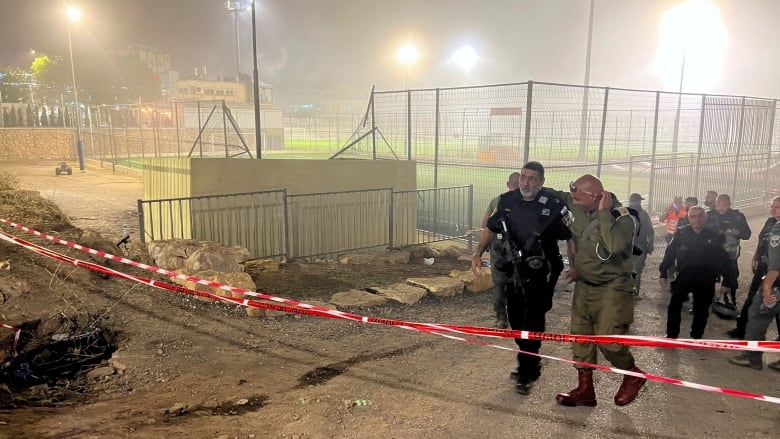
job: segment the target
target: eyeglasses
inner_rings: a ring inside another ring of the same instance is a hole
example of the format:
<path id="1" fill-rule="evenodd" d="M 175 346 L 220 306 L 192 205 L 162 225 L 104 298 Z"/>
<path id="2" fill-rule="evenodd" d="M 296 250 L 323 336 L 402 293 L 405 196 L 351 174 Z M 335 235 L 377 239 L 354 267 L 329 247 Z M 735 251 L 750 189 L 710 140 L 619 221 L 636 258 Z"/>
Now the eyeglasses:
<path id="1" fill-rule="evenodd" d="M 571 181 L 569 185 L 569 189 L 571 193 L 581 192 L 591 196 L 595 198 L 598 197 L 598 194 L 580 189 L 577 188 L 575 181 Z"/>

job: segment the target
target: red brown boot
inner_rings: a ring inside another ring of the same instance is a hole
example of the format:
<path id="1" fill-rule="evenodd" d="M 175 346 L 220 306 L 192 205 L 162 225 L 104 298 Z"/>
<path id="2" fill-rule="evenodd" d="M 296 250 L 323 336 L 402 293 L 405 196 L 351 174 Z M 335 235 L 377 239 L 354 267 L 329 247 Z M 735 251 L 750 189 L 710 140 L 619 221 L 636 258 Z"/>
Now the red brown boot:
<path id="1" fill-rule="evenodd" d="M 593 383 L 593 371 L 590 369 L 578 369 L 578 375 L 579 383 L 577 388 L 567 393 L 561 393 L 556 395 L 556 401 L 561 405 L 573 407 L 574 406 L 588 406 L 592 407 L 597 405 Z"/>
<path id="2" fill-rule="evenodd" d="M 627 405 L 635 400 L 640 390 L 644 385 L 647 379 L 643 378 L 640 378 L 628 375 L 624 375 L 623 381 L 619 389 L 614 398 L 615 404 L 619 406 Z M 640 369 L 635 366 L 628 370 L 635 372 L 644 373 Z"/>

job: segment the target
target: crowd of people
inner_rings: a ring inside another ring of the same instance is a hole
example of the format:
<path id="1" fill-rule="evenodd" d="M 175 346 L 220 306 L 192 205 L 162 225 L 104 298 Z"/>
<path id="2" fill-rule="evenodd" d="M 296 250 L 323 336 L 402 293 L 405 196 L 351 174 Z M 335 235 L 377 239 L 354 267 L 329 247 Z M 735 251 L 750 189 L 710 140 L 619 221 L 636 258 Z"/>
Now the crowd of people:
<path id="1" fill-rule="evenodd" d="M 490 268 L 494 283 L 494 307 L 497 327 L 536 332 L 545 331 L 545 315 L 552 307 L 555 285 L 562 273 L 568 283 L 574 283 L 571 310 L 570 333 L 577 335 L 624 335 L 634 321 L 634 303 L 642 297 L 642 276 L 649 255 L 655 251 L 655 234 L 650 216 L 642 207 L 643 196 L 631 193 L 627 208 L 594 176 L 586 174 L 571 183 L 565 192 L 545 187 L 544 166 L 532 160 L 510 175 L 506 184 L 508 191 L 491 200 L 482 222 L 483 232 L 472 260 L 472 272 L 481 276 L 484 251 L 490 251 Z M 780 196 L 772 200 L 771 215 L 762 229 L 752 262 L 753 278 L 741 311 L 737 313 L 737 296 L 741 242 L 751 238 L 751 230 L 743 213 L 731 208 L 730 195 L 708 191 L 702 208 L 695 197 L 676 197 L 658 220 L 663 223 L 667 245 L 659 267 L 659 287 L 670 292 L 666 320 L 666 338 L 677 338 L 680 334 L 683 304 L 692 296 L 690 338 L 703 338 L 711 310 L 724 317 L 737 317 L 737 326 L 728 336 L 764 341 L 770 322 L 775 319 L 780 333 L 780 306 L 776 306 L 778 292 L 780 259 Z M 597 404 L 594 388 L 593 372 L 598 350 L 615 367 L 627 372 L 614 398 L 615 405 L 627 405 L 635 399 L 646 382 L 628 347 L 616 344 L 572 343 L 573 358 L 578 375 L 578 385 L 572 391 L 556 394 L 556 401 L 563 406 L 593 406 Z M 517 356 L 517 368 L 509 374 L 518 393 L 529 394 L 541 376 L 540 341 L 515 339 L 520 351 Z M 750 352 L 728 359 L 731 363 L 755 369 L 763 369 L 761 352 Z M 568 270 L 564 273 L 563 259 L 558 244 L 561 240 L 567 242 Z M 780 360 L 768 364 L 769 368 L 780 371 Z"/>

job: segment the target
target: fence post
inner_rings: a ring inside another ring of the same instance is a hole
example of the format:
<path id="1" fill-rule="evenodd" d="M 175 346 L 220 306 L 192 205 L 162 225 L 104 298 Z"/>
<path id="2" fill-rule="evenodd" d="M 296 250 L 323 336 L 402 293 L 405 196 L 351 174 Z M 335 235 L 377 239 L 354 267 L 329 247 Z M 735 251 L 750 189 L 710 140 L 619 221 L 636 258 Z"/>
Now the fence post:
<path id="1" fill-rule="evenodd" d="M 603 161 L 603 157 L 605 134 L 605 130 L 607 115 L 608 107 L 608 103 L 609 87 L 606 87 L 605 90 L 604 101 L 602 113 L 601 128 L 599 144 L 599 152 L 597 164 L 596 176 L 600 177 L 601 170 Z"/>
<path id="2" fill-rule="evenodd" d="M 734 168 L 734 175 L 732 187 L 731 196 L 734 200 L 738 199 L 736 192 L 737 188 L 738 167 L 743 139 L 744 128 L 745 106 L 745 101 L 746 99 L 743 95 L 741 99 L 740 118 L 739 129 L 736 150 Z"/>
<path id="3" fill-rule="evenodd" d="M 434 150 L 434 173 L 433 178 L 434 184 L 434 188 L 438 188 L 438 178 L 439 156 L 439 149 L 440 109 L 440 89 L 436 87 L 435 94 L 435 127 Z M 437 234 L 438 228 L 438 213 L 439 191 L 434 189 L 433 222 L 433 232 L 434 238 Z"/>
<path id="4" fill-rule="evenodd" d="M 411 98 L 412 94 L 411 90 L 407 90 L 407 160 L 412 160 L 412 126 L 411 128 L 412 120 L 412 111 Z"/>
<path id="5" fill-rule="evenodd" d="M 228 144 L 228 130 L 227 125 L 226 104 L 224 98 L 222 101 L 222 108 L 223 130 L 224 137 L 225 157 L 229 159 Z"/>
<path id="6" fill-rule="evenodd" d="M 141 242 L 145 242 L 145 229 L 144 218 L 143 199 L 137 199 L 137 209 L 139 220 L 139 228 L 140 238 Z"/>
<path id="7" fill-rule="evenodd" d="M 388 250 L 394 248 L 394 191 L 392 187 L 389 190 L 390 197 L 389 195 L 389 245 Z"/>
<path id="8" fill-rule="evenodd" d="M 435 111 L 434 144 L 434 159 L 433 182 L 433 187 L 436 188 L 438 187 L 438 181 L 439 139 L 440 117 L 440 89 L 436 87 L 435 92 Z"/>
<path id="9" fill-rule="evenodd" d="M 143 127 L 142 104 L 141 97 L 139 97 L 138 102 L 138 120 L 139 126 L 140 144 L 141 156 L 142 160 L 145 159 L 145 149 L 144 136 Z"/>
<path id="10" fill-rule="evenodd" d="M 657 165 L 656 161 L 657 145 L 658 125 L 660 98 L 660 91 L 656 91 L 656 96 L 654 110 L 654 115 L 652 139 L 651 152 L 651 165 L 648 195 L 648 211 L 654 211 L 654 186 L 655 174 Z"/>
<path id="11" fill-rule="evenodd" d="M 468 222 L 467 226 L 468 234 L 468 247 L 469 251 L 473 251 L 473 209 L 473 200 L 474 202 L 473 193 L 473 185 L 469 185 L 468 188 L 467 220 Z"/>
<path id="12" fill-rule="evenodd" d="M 698 194 L 699 189 L 700 177 L 701 155 L 702 157 L 703 142 L 704 126 L 706 118 L 705 116 L 706 110 L 706 94 L 702 94 L 702 98 L 700 120 L 700 125 L 696 160 L 694 177 L 693 194 Z"/>
<path id="13" fill-rule="evenodd" d="M 531 124 L 532 107 L 533 85 L 533 81 L 529 80 L 527 86 L 526 112 L 525 127 L 525 134 L 523 154 L 523 163 L 527 163 L 529 159 L 530 155 L 530 146 Z"/>
<path id="14" fill-rule="evenodd" d="M 288 196 L 286 188 L 282 190 L 283 204 L 284 230 L 283 236 L 284 238 L 284 251 L 285 257 L 288 261 L 290 258 L 290 248 L 289 227 Z"/>
<path id="15" fill-rule="evenodd" d="M 373 88 L 372 89 L 370 101 L 371 110 L 372 136 L 372 142 L 373 160 L 376 160 L 377 156 L 376 143 L 376 131 L 377 125 L 376 127 L 375 108 L 375 92 Z"/>
<path id="16" fill-rule="evenodd" d="M 178 102 L 174 100 L 174 115 L 176 135 L 177 157 L 181 157 L 181 147 L 180 130 L 179 123 L 178 106 Z"/>
<path id="17" fill-rule="evenodd" d="M 764 192 L 766 193 L 769 188 L 769 179 L 770 171 L 772 164 L 772 152 L 774 129 L 775 118 L 776 114 L 777 100 L 772 100 L 773 103 L 771 111 L 771 115 L 769 121 L 769 133 L 768 138 L 766 166 L 765 170 L 764 185 Z"/>
<path id="18" fill-rule="evenodd" d="M 202 129 L 201 111 L 200 100 L 197 101 L 197 107 L 198 131 L 200 132 Z M 199 157 L 203 159 L 203 149 L 202 136 L 198 135 L 199 149 L 199 153 L 200 151 Z M 258 133 L 256 133 L 256 137 L 257 136 L 261 135 Z"/>
<path id="19" fill-rule="evenodd" d="M 632 193 L 632 189 L 633 169 L 633 161 L 634 157 L 633 155 L 629 155 L 629 164 L 627 189 L 627 193 L 630 194 Z"/>

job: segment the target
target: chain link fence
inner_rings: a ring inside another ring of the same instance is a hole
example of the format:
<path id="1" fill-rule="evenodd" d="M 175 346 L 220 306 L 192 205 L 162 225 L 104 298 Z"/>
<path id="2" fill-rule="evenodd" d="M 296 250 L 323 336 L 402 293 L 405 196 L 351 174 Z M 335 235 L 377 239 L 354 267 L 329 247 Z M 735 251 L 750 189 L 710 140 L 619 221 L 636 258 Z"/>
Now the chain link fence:
<path id="1" fill-rule="evenodd" d="M 736 207 L 761 204 L 766 190 L 777 186 L 778 143 L 776 101 L 771 99 L 590 87 L 529 81 L 522 83 L 475 87 L 372 92 L 365 119 L 335 158 L 366 159 L 410 159 L 418 162 L 418 187 L 432 187 L 474 184 L 475 215 L 479 214 L 492 197 L 504 190 L 506 177 L 528 160 L 538 160 L 547 167 L 546 186 L 565 188 L 570 181 L 585 173 L 591 173 L 601 178 L 607 188 L 624 201 L 632 191 L 644 194 L 649 212 L 662 212 L 676 195 L 702 197 L 707 190 L 730 194 Z"/>

